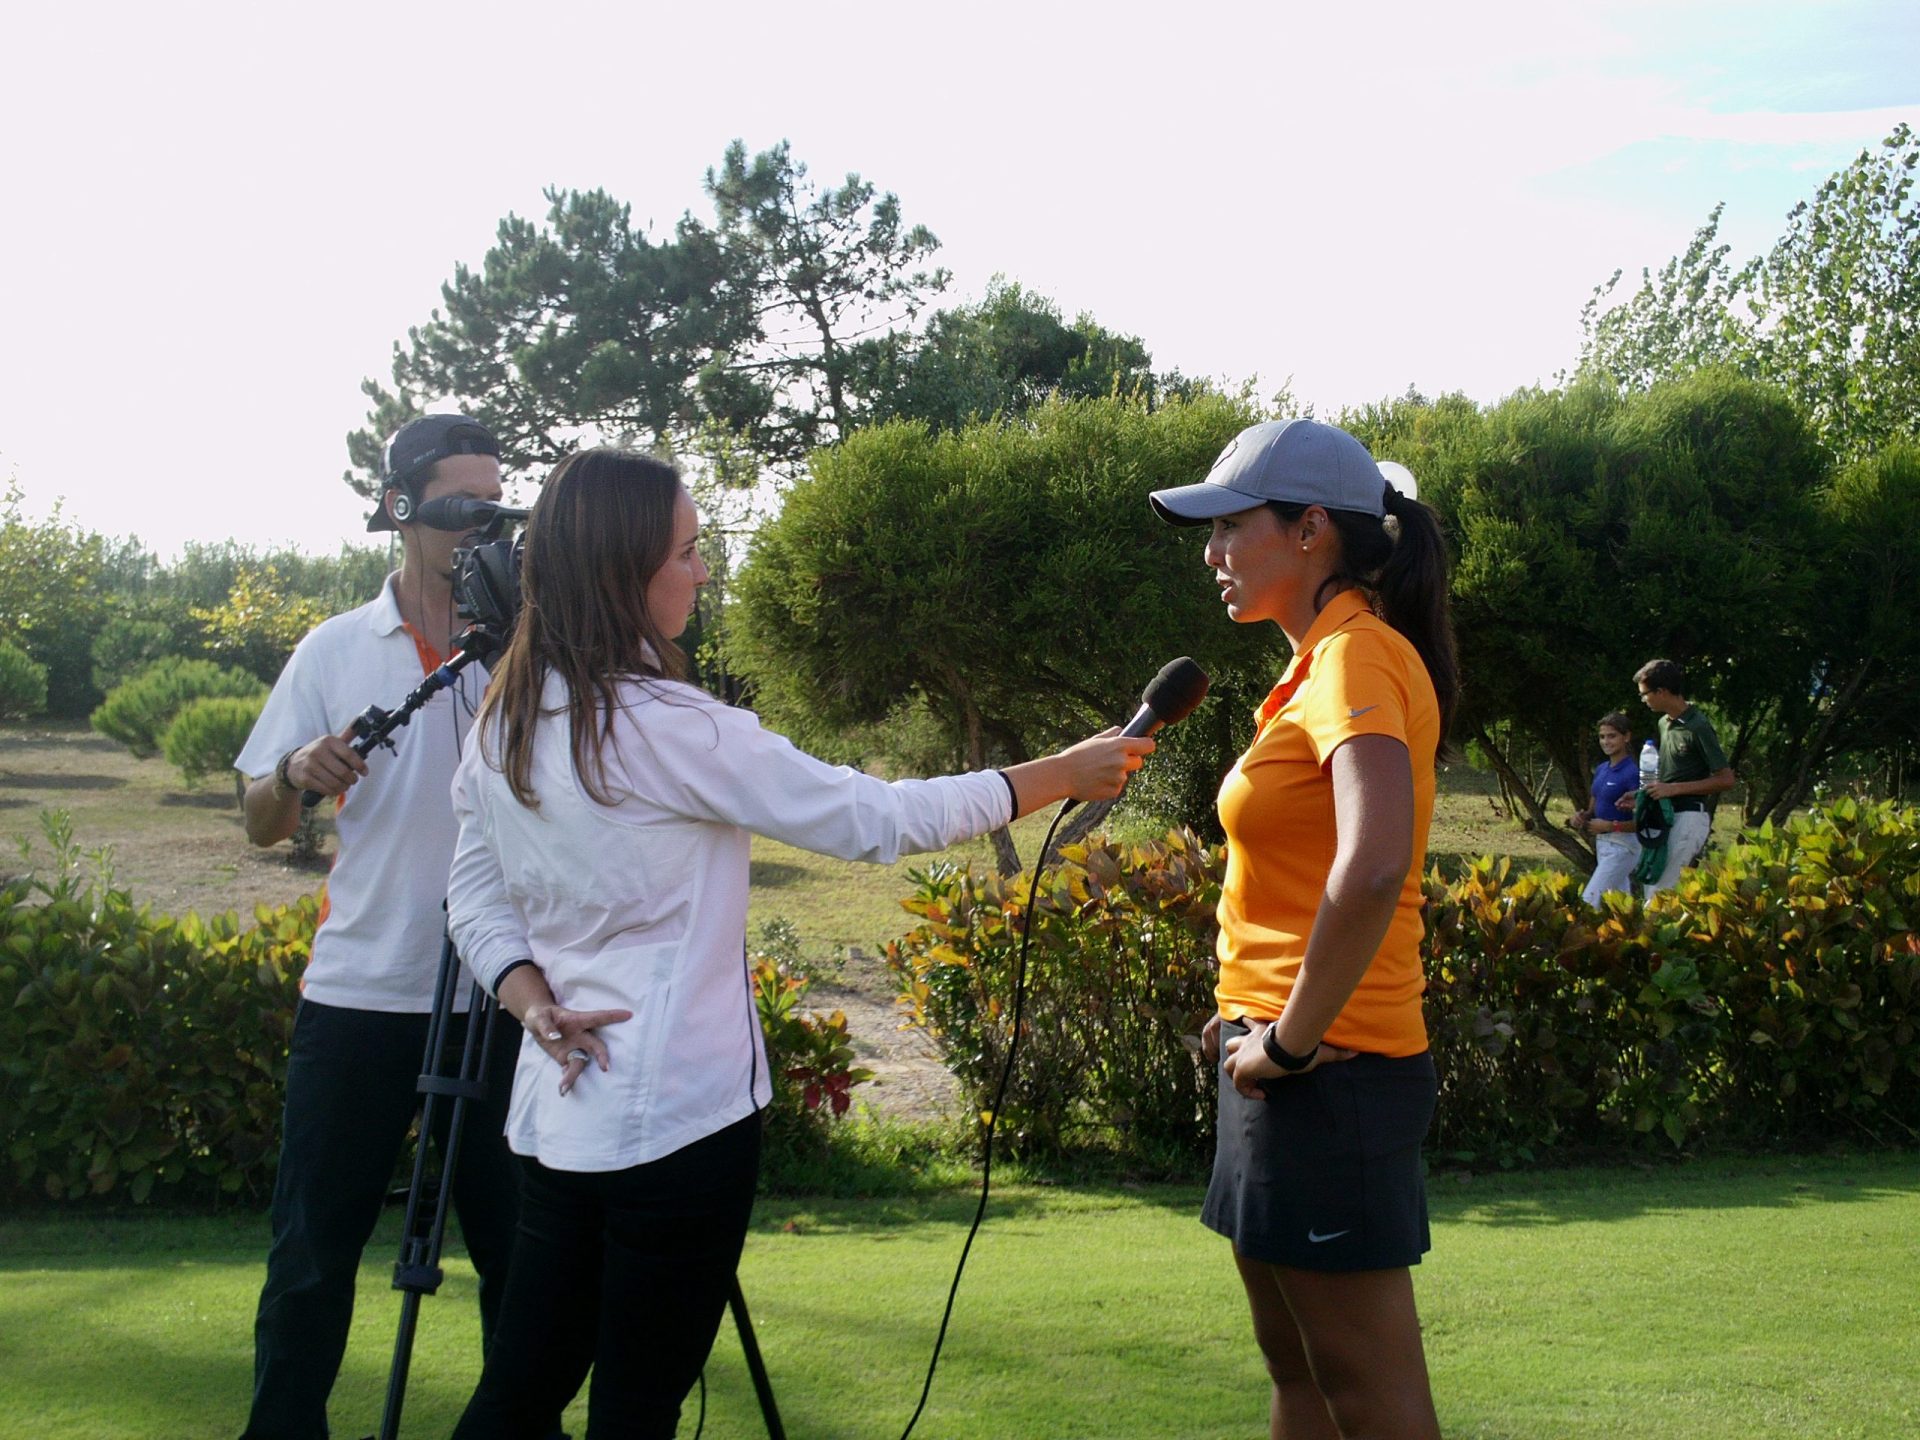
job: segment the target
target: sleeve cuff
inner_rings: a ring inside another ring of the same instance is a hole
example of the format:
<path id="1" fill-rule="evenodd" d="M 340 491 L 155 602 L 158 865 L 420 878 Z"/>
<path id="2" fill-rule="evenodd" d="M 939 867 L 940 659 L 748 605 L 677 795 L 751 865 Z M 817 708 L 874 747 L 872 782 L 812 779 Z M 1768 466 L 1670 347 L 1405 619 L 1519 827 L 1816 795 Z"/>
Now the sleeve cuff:
<path id="1" fill-rule="evenodd" d="M 506 977 L 521 967 L 534 965 L 534 961 L 530 958 L 523 957 L 512 962 L 505 966 L 494 979 L 492 989 L 494 997 L 498 999 L 501 984 Z"/>

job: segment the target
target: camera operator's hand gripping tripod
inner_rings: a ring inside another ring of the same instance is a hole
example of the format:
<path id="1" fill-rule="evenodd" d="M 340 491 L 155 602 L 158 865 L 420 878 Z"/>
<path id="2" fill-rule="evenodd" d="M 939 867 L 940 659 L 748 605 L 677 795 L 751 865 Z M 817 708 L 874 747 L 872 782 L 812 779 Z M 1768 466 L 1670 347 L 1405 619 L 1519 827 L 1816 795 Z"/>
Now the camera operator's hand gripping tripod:
<path id="1" fill-rule="evenodd" d="M 472 985 L 466 1030 L 457 1071 L 448 1074 L 445 1050 L 455 1011 L 460 963 L 450 935 L 444 935 L 418 1090 L 423 1097 L 400 1256 L 394 1267 L 393 1286 L 404 1294 L 378 1440 L 397 1440 L 422 1295 L 436 1294 L 444 1275 L 439 1263 L 468 1102 L 485 1099 L 497 1001 L 480 983 Z M 439 692 L 452 686 L 469 664 L 490 662 L 504 646 L 504 638 L 492 628 L 476 622 L 456 640 L 455 653 L 390 712 L 372 704 L 355 719 L 352 747 L 363 759 L 380 746 L 395 749 L 390 737 Z M 737 1277 L 728 1299 L 771 1440 L 784 1440 L 784 1432 Z M 427 1150 L 442 1099 L 451 1103 L 438 1184 L 429 1187 Z M 305 791 L 300 803 L 310 809 L 324 798 L 316 791 Z"/>

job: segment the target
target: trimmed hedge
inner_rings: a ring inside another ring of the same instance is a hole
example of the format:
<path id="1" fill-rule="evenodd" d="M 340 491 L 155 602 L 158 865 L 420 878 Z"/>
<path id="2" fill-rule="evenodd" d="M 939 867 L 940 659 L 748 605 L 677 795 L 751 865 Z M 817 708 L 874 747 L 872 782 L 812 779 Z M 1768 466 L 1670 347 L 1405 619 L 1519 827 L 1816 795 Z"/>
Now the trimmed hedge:
<path id="1" fill-rule="evenodd" d="M 169 919 L 135 906 L 125 891 L 81 881 L 63 816 L 46 823 L 60 863 L 51 879 L 23 875 L 0 889 L 0 1193 L 114 1196 L 142 1202 L 157 1193 L 184 1199 L 266 1194 L 277 1155 L 284 1069 L 297 990 L 319 911 L 313 896 L 282 907 L 260 907 L 247 927 L 234 915 Z"/>
<path id="2" fill-rule="evenodd" d="M 1156 1166 L 1178 1169 L 1211 1152 L 1215 1098 L 1213 1068 L 1198 1061 L 1198 1034 L 1214 1007 L 1214 920 L 1222 855 L 1189 830 L 1175 830 L 1157 844 L 1125 845 L 1098 838 L 1061 849 L 1062 865 L 1043 876 L 1035 912 L 1021 1044 L 997 1131 L 1021 1154 L 1048 1156 L 1092 1135 L 1109 1135 L 1124 1152 Z M 931 1032 L 978 1113 L 989 1112 L 1005 1066 L 1021 920 L 1032 879 L 939 866 L 918 873 L 916 894 L 901 903 L 921 924 L 885 950 L 910 1020 Z"/>
<path id="3" fill-rule="evenodd" d="M 1451 884 L 1428 874 L 1426 1017 L 1442 1090 L 1430 1147 L 1437 1159 L 1502 1166 L 1557 1155 L 1709 1144 L 1800 1145 L 1832 1138 L 1911 1145 L 1920 1129 L 1920 811 L 1845 799 L 1777 830 L 1764 826 L 1647 906 L 1615 895 L 1599 913 L 1581 904 L 1577 880 L 1555 871 L 1514 873 L 1509 861 L 1479 860 Z M 1177 833 L 1161 845 L 1084 847 L 1043 880 L 1025 1034 L 1005 1118 L 1029 1150 L 1059 1150 L 1074 1133 L 1103 1132 L 1136 1160 L 1159 1165 L 1171 1152 L 1202 1159 L 1211 1147 L 1210 1071 L 1190 1057 L 1211 1002 L 1212 909 L 1224 854 Z M 933 871 L 904 905 L 922 922 L 888 950 L 910 1019 L 930 1030 L 978 1107 L 988 1106 L 1003 1061 L 1023 879 Z"/>
<path id="4" fill-rule="evenodd" d="M 160 737 L 160 747 L 167 760 L 179 768 L 187 785 L 196 786 L 207 774 L 230 772 L 264 706 L 265 694 L 248 697 L 210 696 L 189 702 L 178 711 Z"/>
<path id="5" fill-rule="evenodd" d="M 287 1054 L 302 975 L 318 920 L 318 897 L 255 910 L 248 924 L 231 912 L 208 919 L 154 915 L 107 881 L 84 880 L 67 818 L 56 813 L 42 818 L 57 859 L 47 876 L 24 875 L 0 887 L 0 1201 L 31 1197 L 193 1202 L 268 1195 L 277 1163 Z M 753 968 L 776 1094 L 766 1141 L 776 1155 L 819 1152 L 852 1087 L 872 1077 L 855 1065 L 843 1015 L 815 1016 L 804 1007 L 810 981 L 777 928 L 769 926 Z"/>
<path id="6" fill-rule="evenodd" d="M 263 698 L 269 689 L 261 680 L 241 670 L 223 667 L 206 660 L 169 658 L 154 662 L 112 691 L 90 717 L 93 730 L 127 746 L 138 758 L 148 758 L 160 750 L 163 735 L 176 716 L 194 700 L 213 697 Z"/>

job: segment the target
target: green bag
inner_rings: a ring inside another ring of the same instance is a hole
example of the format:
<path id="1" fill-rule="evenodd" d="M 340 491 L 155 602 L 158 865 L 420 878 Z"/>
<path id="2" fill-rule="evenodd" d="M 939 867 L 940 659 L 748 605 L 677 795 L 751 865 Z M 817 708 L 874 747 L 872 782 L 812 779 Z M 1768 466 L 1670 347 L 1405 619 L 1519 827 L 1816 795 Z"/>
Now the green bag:
<path id="1" fill-rule="evenodd" d="M 1674 821 L 1674 809 L 1668 801 L 1651 797 L 1643 790 L 1637 795 L 1635 807 L 1635 830 L 1643 851 L 1630 877 L 1643 886 L 1657 883 L 1666 867 L 1669 839 Z"/>

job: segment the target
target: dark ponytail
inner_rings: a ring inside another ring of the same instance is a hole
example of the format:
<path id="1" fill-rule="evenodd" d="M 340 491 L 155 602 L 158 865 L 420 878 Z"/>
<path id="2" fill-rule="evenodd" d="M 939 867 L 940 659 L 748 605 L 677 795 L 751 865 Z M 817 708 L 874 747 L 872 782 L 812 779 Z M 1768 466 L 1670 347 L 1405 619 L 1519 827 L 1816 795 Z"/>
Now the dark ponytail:
<path id="1" fill-rule="evenodd" d="M 1380 616 L 1411 643 L 1423 661 L 1436 695 L 1440 719 L 1440 739 L 1435 759 L 1444 759 L 1448 753 L 1447 740 L 1459 694 L 1459 675 L 1449 599 L 1447 551 L 1437 515 L 1431 508 L 1387 485 L 1384 500 L 1387 519 L 1351 510 L 1327 510 L 1342 545 L 1339 564 L 1315 597 L 1316 608 L 1342 589 L 1357 587 L 1365 591 Z M 1290 524 L 1299 521 L 1307 506 L 1270 501 L 1268 505 Z"/>

